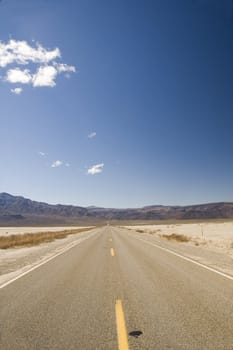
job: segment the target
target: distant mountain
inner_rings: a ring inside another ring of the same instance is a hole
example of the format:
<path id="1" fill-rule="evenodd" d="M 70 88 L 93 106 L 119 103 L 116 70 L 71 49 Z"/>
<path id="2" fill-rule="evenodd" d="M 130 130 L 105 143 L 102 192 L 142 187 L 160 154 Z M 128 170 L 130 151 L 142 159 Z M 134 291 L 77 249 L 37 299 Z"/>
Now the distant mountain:
<path id="1" fill-rule="evenodd" d="M 0 225 L 7 224 L 14 224 L 13 223 L 22 225 L 27 224 L 59 224 L 63 224 L 76 223 L 80 219 L 85 220 L 89 214 L 87 209 L 82 207 L 75 206 L 69 205 L 51 205 L 46 203 L 34 201 L 25 198 L 20 196 L 13 196 L 7 193 L 0 193 Z"/>
<path id="2" fill-rule="evenodd" d="M 85 224 L 96 223 L 104 221 L 117 220 L 131 221 L 138 220 L 158 220 L 209 219 L 233 219 L 233 202 L 226 202 L 184 206 L 169 206 L 155 205 L 132 209 L 131 208 L 125 209 L 103 208 L 92 206 L 86 208 L 78 206 L 57 204 L 53 205 L 41 202 L 33 201 L 20 196 L 14 196 L 7 193 L 0 193 L 0 226 L 9 225 L 54 225 Z"/>

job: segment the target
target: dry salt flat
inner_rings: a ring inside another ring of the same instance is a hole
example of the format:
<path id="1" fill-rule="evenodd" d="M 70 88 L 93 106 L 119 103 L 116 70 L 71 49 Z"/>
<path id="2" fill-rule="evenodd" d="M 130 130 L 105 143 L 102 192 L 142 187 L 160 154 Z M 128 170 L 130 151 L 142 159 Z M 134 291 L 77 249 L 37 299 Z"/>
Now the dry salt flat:
<path id="1" fill-rule="evenodd" d="M 70 230 L 83 228 L 80 226 L 66 226 L 62 227 L 60 226 L 58 227 L 0 227 L 0 236 L 6 235 L 21 234 L 28 233 L 49 232 L 55 232 L 66 230 Z"/>
<path id="2" fill-rule="evenodd" d="M 190 238 L 190 242 L 187 244 L 200 245 L 208 249 L 216 251 L 220 251 L 229 255 L 233 256 L 233 222 L 204 222 L 200 223 L 175 224 L 165 225 L 149 225 L 127 226 L 124 227 L 134 230 L 141 230 L 147 233 L 159 236 L 160 235 L 169 235 L 174 233 L 180 235 L 184 235 Z"/>

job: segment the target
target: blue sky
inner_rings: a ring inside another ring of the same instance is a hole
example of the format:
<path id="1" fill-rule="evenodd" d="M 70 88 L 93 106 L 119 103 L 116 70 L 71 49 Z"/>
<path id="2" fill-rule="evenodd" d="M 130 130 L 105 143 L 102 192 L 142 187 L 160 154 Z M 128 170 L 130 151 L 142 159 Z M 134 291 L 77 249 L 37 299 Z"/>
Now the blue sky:
<path id="1" fill-rule="evenodd" d="M 67 2 L 60 0 L 2 0 L 0 4 L 0 151 L 1 157 L 0 192 L 6 192 L 52 203 L 66 203 L 86 206 L 91 205 L 110 207 L 135 207 L 153 204 L 187 204 L 233 200 L 233 13 L 231 0 L 155 0 L 151 1 L 135 0 L 71 0 Z"/>

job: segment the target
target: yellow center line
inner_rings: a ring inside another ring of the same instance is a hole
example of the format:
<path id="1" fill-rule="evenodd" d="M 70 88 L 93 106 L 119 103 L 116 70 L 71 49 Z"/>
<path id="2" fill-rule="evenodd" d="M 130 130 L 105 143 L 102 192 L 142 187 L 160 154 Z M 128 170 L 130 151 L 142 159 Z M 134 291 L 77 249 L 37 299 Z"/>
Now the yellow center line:
<path id="1" fill-rule="evenodd" d="M 110 253 L 111 251 L 111 256 L 114 257 L 115 256 L 115 252 L 113 248 L 111 248 Z"/>
<path id="2" fill-rule="evenodd" d="M 117 331 L 118 339 L 118 346 L 119 350 L 129 350 L 128 340 L 127 335 L 126 325 L 124 315 L 122 304 L 122 301 L 118 299 L 119 300 L 116 300 L 115 308 L 116 316 Z"/>

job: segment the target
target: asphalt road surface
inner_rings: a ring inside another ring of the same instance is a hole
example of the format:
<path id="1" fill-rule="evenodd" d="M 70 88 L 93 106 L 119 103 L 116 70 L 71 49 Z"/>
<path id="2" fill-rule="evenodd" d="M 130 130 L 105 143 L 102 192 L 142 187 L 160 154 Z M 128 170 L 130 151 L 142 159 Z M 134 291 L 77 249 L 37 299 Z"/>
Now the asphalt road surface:
<path id="1" fill-rule="evenodd" d="M 223 275 L 214 272 L 150 243 L 140 240 L 133 232 L 108 226 L 97 230 L 95 234 L 41 266 L 0 289 L 0 350 L 78 350 L 93 350 L 162 349 L 233 350 L 233 280 Z"/>

